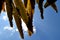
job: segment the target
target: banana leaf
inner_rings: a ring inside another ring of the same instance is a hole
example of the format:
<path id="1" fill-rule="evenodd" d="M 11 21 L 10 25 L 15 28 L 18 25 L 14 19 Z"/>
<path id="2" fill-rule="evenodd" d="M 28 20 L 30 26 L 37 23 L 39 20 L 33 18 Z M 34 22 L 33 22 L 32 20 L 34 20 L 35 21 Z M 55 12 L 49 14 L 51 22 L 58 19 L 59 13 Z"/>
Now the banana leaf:
<path id="1" fill-rule="evenodd" d="M 13 20 L 12 13 L 13 9 L 12 4 L 12 0 L 5 0 L 6 2 L 6 4 L 7 14 L 9 21 L 11 27 L 13 27 L 13 25 L 12 18 Z"/>
<path id="2" fill-rule="evenodd" d="M 12 9 L 14 10 L 13 13 L 14 18 L 18 29 L 20 35 L 23 40 L 24 38 L 24 36 L 22 27 L 21 22 L 21 18 L 18 13 L 20 13 L 15 9 L 17 8 Z"/>
<path id="3" fill-rule="evenodd" d="M 46 8 L 49 6 L 51 6 L 57 13 L 58 11 L 57 7 L 55 3 L 57 0 L 47 0 L 47 1 L 44 6 Z"/>
<path id="4" fill-rule="evenodd" d="M 22 0 L 17 0 L 19 1 L 15 0 L 14 1 L 16 6 L 19 10 L 21 15 L 21 17 L 26 24 L 28 22 L 28 18 L 25 7 L 23 3 L 22 4 Z"/>

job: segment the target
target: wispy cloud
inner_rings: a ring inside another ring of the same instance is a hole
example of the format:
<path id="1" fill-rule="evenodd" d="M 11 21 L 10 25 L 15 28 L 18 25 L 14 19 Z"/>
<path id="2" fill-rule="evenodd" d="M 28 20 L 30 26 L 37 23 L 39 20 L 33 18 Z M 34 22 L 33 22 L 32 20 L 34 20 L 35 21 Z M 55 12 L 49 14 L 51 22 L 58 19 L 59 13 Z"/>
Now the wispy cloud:
<path id="1" fill-rule="evenodd" d="M 36 33 L 36 28 L 34 26 L 33 29 L 34 33 Z"/>
<path id="2" fill-rule="evenodd" d="M 7 16 L 3 16 L 3 20 L 6 21 L 7 20 Z"/>
<path id="3" fill-rule="evenodd" d="M 4 16 L 1 18 L 5 21 L 7 21 L 8 20 L 7 13 L 4 13 Z"/>
<path id="4" fill-rule="evenodd" d="M 18 31 L 18 29 L 14 29 L 17 31 Z"/>
<path id="5" fill-rule="evenodd" d="M 10 31 L 14 29 L 11 27 L 6 26 L 5 25 L 4 30 L 9 30 Z"/>

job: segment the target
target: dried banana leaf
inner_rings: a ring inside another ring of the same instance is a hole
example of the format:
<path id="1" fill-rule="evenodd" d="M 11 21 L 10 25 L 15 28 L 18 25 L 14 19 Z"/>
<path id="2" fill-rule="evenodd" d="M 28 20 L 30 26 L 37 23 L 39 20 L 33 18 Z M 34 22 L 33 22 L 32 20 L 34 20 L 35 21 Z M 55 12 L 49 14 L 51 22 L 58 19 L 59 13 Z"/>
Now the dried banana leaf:
<path id="1" fill-rule="evenodd" d="M 5 1 L 4 0 L 0 0 L 0 14 L 2 10 L 6 10 L 4 8 L 4 3 Z"/>
<path id="2" fill-rule="evenodd" d="M 12 4 L 12 0 L 5 0 L 6 2 L 6 4 L 7 14 L 9 21 L 11 27 L 13 27 L 13 25 L 12 18 L 13 20 L 12 13 L 13 9 Z"/>
<path id="3" fill-rule="evenodd" d="M 28 18 L 28 25 L 27 23 L 28 33 L 30 37 L 33 33 L 33 26 L 32 21 L 33 23 L 33 17 L 35 5 L 35 0 L 27 0 L 27 12 L 28 16 L 27 14 Z"/>
<path id="4" fill-rule="evenodd" d="M 21 16 L 20 18 L 19 13 L 16 9 L 15 7 L 14 10 L 13 14 L 17 27 L 20 35 L 22 39 L 24 39 L 23 28 L 22 30 L 21 20 Z"/>
<path id="5" fill-rule="evenodd" d="M 28 18 L 25 7 L 23 3 L 22 4 L 22 0 L 17 0 L 19 1 L 15 0 L 14 1 L 15 3 L 17 8 L 19 9 L 21 16 L 21 17 L 26 24 L 28 22 Z"/>

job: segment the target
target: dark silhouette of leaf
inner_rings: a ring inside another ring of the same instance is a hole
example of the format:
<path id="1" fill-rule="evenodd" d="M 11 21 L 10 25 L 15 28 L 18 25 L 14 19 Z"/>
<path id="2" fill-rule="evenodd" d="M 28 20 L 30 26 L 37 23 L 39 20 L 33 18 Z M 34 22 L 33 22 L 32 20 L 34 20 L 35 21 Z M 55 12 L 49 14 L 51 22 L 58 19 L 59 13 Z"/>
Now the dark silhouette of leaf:
<path id="1" fill-rule="evenodd" d="M 55 3 L 57 0 L 47 0 L 47 1 L 44 6 L 45 8 L 49 6 L 50 6 L 57 12 L 58 12 L 57 7 Z"/>
<path id="2" fill-rule="evenodd" d="M 13 27 L 12 18 L 13 20 L 12 13 L 13 9 L 12 4 L 12 0 L 6 0 L 6 4 L 7 14 L 10 24 L 11 27 Z"/>
<path id="3" fill-rule="evenodd" d="M 4 0 L 0 0 L 0 14 L 2 9 L 3 11 L 4 9 L 4 3 L 5 1 Z"/>
<path id="4" fill-rule="evenodd" d="M 36 1 L 38 4 L 39 9 L 41 13 L 41 19 L 44 19 L 43 12 L 43 1 L 45 0 L 36 0 Z"/>

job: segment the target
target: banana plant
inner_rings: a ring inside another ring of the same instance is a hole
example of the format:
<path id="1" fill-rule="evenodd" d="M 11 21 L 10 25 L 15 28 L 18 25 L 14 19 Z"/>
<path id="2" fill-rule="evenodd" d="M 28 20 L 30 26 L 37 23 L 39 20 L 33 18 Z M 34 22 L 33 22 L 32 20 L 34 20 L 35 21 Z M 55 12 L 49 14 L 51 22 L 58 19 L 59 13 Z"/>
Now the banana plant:
<path id="1" fill-rule="evenodd" d="M 55 3 L 57 0 L 47 0 L 45 4 L 43 6 L 43 2 L 44 0 L 24 0 L 24 5 L 22 1 L 23 0 L 0 0 L 0 14 L 2 10 L 5 10 L 5 6 L 4 3 L 6 3 L 6 6 L 7 14 L 9 21 L 11 27 L 13 27 L 13 22 L 12 21 L 14 16 L 15 22 L 16 24 L 19 32 L 22 39 L 24 39 L 24 35 L 21 23 L 22 23 L 21 20 L 22 19 L 25 23 L 27 25 L 28 31 L 29 36 L 30 36 L 34 33 L 33 30 L 33 26 L 32 21 L 33 23 L 33 18 L 35 6 L 35 1 L 37 2 L 39 10 L 40 10 L 41 14 L 41 18 L 44 19 L 43 12 L 43 7 L 46 8 L 49 6 L 51 6 L 57 13 L 58 11 L 57 7 Z M 13 1 L 14 1 L 14 2 L 13 3 Z"/>

